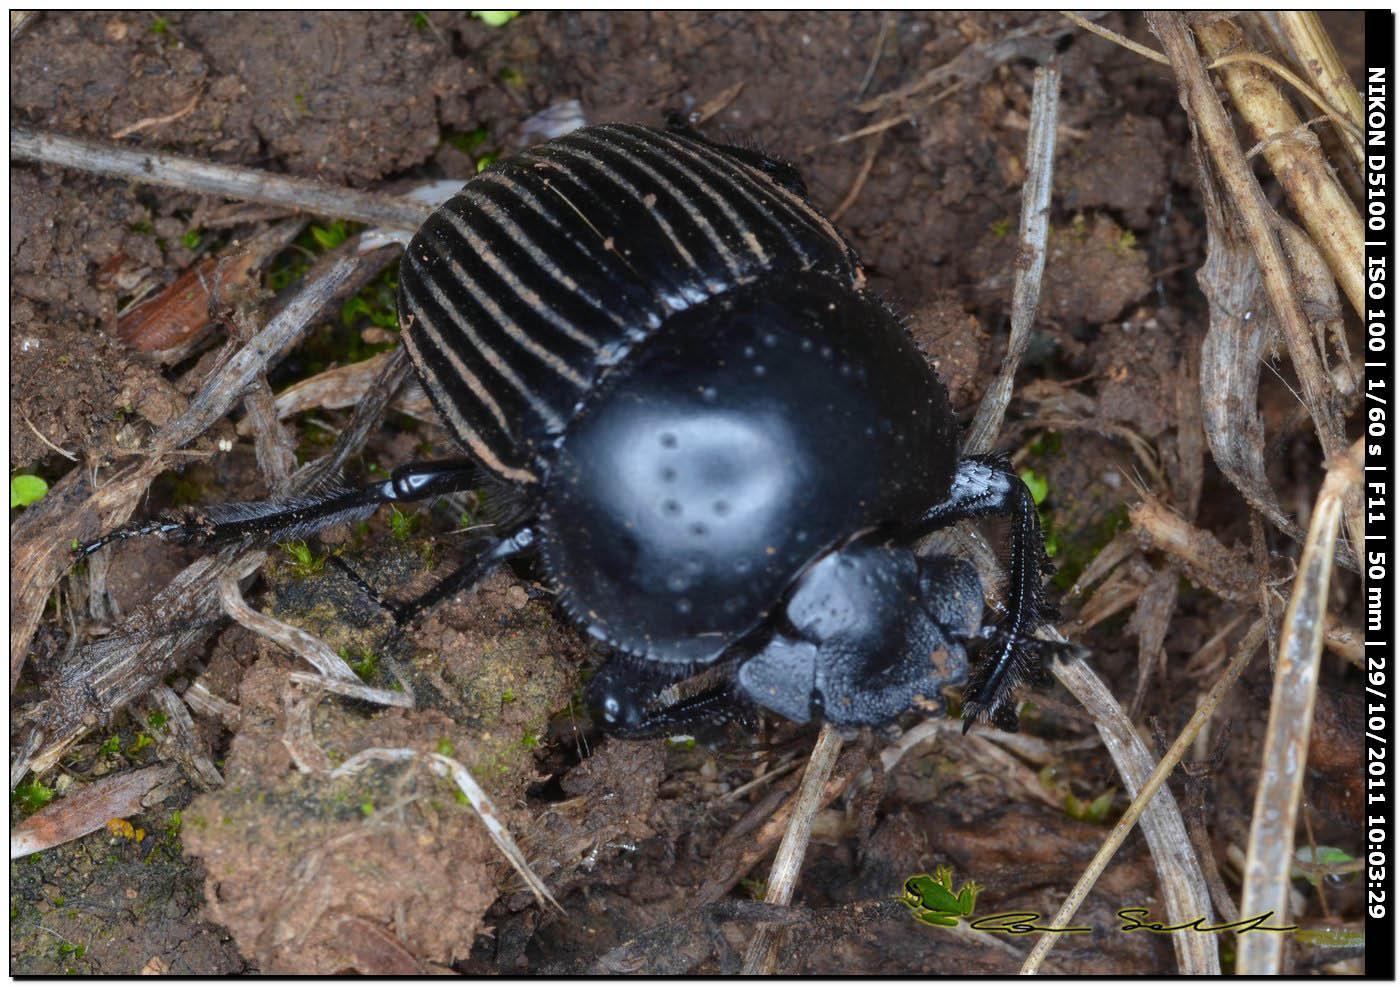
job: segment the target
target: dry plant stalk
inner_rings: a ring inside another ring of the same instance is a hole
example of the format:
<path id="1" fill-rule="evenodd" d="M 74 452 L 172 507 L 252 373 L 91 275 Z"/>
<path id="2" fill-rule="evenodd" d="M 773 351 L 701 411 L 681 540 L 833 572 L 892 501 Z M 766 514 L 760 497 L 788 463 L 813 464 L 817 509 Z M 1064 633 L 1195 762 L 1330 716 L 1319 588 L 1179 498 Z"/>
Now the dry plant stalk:
<path id="1" fill-rule="evenodd" d="M 823 792 L 834 768 L 842 743 L 839 731 L 829 723 L 824 723 L 819 733 L 793 805 L 791 820 L 781 842 L 770 874 L 764 899 L 766 903 L 785 906 L 790 903 L 810 839 L 813 820 L 821 805 Z M 751 940 L 743 962 L 742 975 L 772 974 L 776 969 L 779 929 L 761 924 Z"/>
<path id="2" fill-rule="evenodd" d="M 1248 62 L 1236 62 L 1217 68 L 1236 107 L 1288 198 L 1356 312 L 1364 317 L 1365 305 L 1363 235 L 1360 215 L 1334 175 L 1315 136 L 1305 128 L 1294 107 L 1264 69 Z M 1206 53 L 1213 58 L 1250 52 L 1242 30 L 1228 19 L 1196 24 L 1194 29 Z"/>
<path id="3" fill-rule="evenodd" d="M 1286 924 L 1290 875 L 1303 774 L 1298 765 L 1306 763 L 1315 704 L 1321 651 L 1325 634 L 1327 598 L 1341 513 L 1347 491 L 1361 482 L 1363 440 L 1358 440 L 1345 455 L 1332 461 L 1315 504 L 1294 587 L 1285 612 L 1264 749 L 1255 800 L 1244 877 L 1241 912 L 1246 918 L 1267 913 L 1274 915 L 1271 924 Z M 1240 935 L 1237 971 L 1244 975 L 1269 975 L 1281 972 L 1283 937 L 1276 934 Z"/>
<path id="4" fill-rule="evenodd" d="M 1022 194 L 1018 253 L 1012 294 L 1010 339 L 998 375 L 988 388 L 965 438 L 964 454 L 978 454 L 989 450 L 995 441 L 1012 394 L 1016 369 L 1028 348 L 1046 262 L 1060 76 L 1057 67 L 1042 67 L 1035 70 L 1028 131 L 1027 174 Z"/>
<path id="5" fill-rule="evenodd" d="M 1316 12 L 1298 10 L 1261 15 L 1277 24 L 1295 59 L 1324 98 L 1353 124 L 1359 133 L 1364 125 L 1364 111 L 1360 94 L 1353 84 Z M 1339 126 L 1338 131 L 1359 168 L 1364 164 L 1364 151 L 1359 136 Z"/>
<path id="6" fill-rule="evenodd" d="M 1203 728 L 1209 721 L 1264 639 L 1266 623 L 1261 619 L 1248 631 L 1236 657 L 1199 704 L 1196 712 L 1158 764 L 1081 876 L 1077 884 L 1049 924 L 1053 927 L 1062 927 L 1068 924 L 1116 852 Z M 1059 936 L 1054 932 L 1040 937 L 1021 970 L 1021 974 L 1034 974 Z"/>
<path id="7" fill-rule="evenodd" d="M 1202 64 L 1182 16 L 1174 13 L 1149 13 L 1148 24 L 1162 41 L 1178 79 L 1181 96 L 1201 145 L 1208 154 L 1225 197 L 1229 200 L 1257 263 L 1262 285 L 1281 330 L 1302 390 L 1302 398 L 1314 422 L 1324 456 L 1330 460 L 1346 454 L 1347 443 L 1341 412 L 1342 403 L 1331 376 L 1327 373 L 1294 290 L 1293 277 L 1275 231 L 1277 217 L 1269 207 Z M 1347 529 L 1356 545 L 1363 544 L 1361 491 L 1359 486 L 1344 492 Z M 1209 206 L 1216 196 L 1210 174 L 1202 173 L 1203 190 Z M 1207 208 L 1208 216 L 1220 208 Z"/>
<path id="8" fill-rule="evenodd" d="M 1159 787 L 1142 810 L 1139 823 L 1150 850 L 1161 888 L 1167 925 L 1183 927 L 1171 934 L 1180 975 L 1219 975 L 1219 959 L 1214 937 L 1186 928 L 1195 918 L 1211 919 L 1212 911 L 1208 887 L 1180 812 L 1169 788 Z M 1138 733 L 1106 686 L 1083 661 L 1054 661 L 1052 673 L 1089 712 L 1128 792 L 1135 797 L 1150 783 L 1156 766 Z M 1032 953 L 1038 964 L 1059 935 L 1047 934 Z M 1097 874 L 1088 875 L 1090 885 Z"/>
<path id="9" fill-rule="evenodd" d="M 146 184 L 154 184 L 207 195 L 241 199 L 415 232 L 433 211 L 433 207 L 399 197 L 332 186 L 319 182 L 163 153 L 133 149 L 123 145 L 63 136 L 14 126 L 9 133 L 12 159 L 42 162 Z"/>
<path id="10" fill-rule="evenodd" d="M 1149 24 L 1162 41 L 1182 89 L 1182 100 L 1220 180 L 1220 186 L 1233 205 L 1258 264 L 1264 288 L 1280 325 L 1303 390 L 1303 397 L 1313 417 L 1325 455 L 1342 455 L 1346 446 L 1345 433 L 1328 377 L 1313 343 L 1312 335 L 1291 287 L 1291 273 L 1275 234 L 1272 213 L 1238 142 L 1180 15 L 1169 13 L 1148 14 Z"/>
<path id="11" fill-rule="evenodd" d="M 100 720 L 152 688 L 177 664 L 182 656 L 209 638 L 219 613 L 218 583 L 226 572 L 235 568 L 240 578 L 250 574 L 266 560 L 263 552 L 243 552 L 236 545 L 197 559 L 146 605 L 130 615 L 111 635 L 83 646 L 48 685 L 48 698 L 22 711 L 22 718 L 45 737 L 26 766 L 42 774 Z M 294 492 L 311 489 L 337 475 L 346 458 L 360 447 L 409 371 L 407 360 L 400 351 L 386 363 L 377 387 L 356 409 L 329 455 L 304 466 L 293 479 Z M 146 473 L 148 459 L 128 472 L 126 483 L 107 482 L 96 494 L 102 495 L 115 486 L 134 503 L 157 472 Z M 96 508 L 76 497 L 79 511 L 90 513 Z M 50 495 L 31 509 L 42 507 L 54 494 Z"/>
<path id="12" fill-rule="evenodd" d="M 94 525 L 108 530 L 126 521 L 151 481 L 167 466 L 168 456 L 197 438 L 227 413 L 282 348 L 299 337 L 353 267 L 347 260 L 307 287 L 251 341 L 237 352 L 192 399 L 187 409 L 152 437 L 146 457 L 96 490 L 88 487 L 85 470 L 74 470 L 57 483 L 46 498 L 31 506 L 12 526 L 11 654 L 10 677 L 12 688 L 17 681 L 48 596 L 72 562 L 70 543 L 92 537 Z"/>

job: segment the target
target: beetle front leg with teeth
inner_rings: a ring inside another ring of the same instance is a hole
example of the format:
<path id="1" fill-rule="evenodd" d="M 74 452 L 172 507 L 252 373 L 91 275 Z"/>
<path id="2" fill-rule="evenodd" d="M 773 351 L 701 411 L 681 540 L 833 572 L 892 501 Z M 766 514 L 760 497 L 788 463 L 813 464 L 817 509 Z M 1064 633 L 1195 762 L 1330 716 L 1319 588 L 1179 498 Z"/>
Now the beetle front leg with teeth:
<path id="1" fill-rule="evenodd" d="M 1005 618 L 985 635 L 992 642 L 989 652 L 974 666 L 965 690 L 966 730 L 979 718 L 992 721 L 1000 728 L 1013 732 L 1018 724 L 1014 710 L 1008 706 L 1018 683 L 1041 672 L 1041 655 L 1050 644 L 1036 641 L 1030 634 L 1054 611 L 1045 604 L 1041 578 L 1054 569 L 1047 556 L 1033 497 L 1004 454 L 965 457 L 959 461 L 948 498 L 931 509 L 912 526 L 917 534 L 927 534 L 960 520 L 995 514 L 1012 518 L 1010 571 Z"/>

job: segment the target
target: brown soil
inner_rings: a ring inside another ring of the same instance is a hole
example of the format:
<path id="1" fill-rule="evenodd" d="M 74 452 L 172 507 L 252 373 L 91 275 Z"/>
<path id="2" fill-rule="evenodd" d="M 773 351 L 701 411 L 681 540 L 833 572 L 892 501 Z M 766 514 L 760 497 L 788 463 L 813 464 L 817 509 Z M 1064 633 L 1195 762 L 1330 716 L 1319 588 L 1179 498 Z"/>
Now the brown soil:
<path id="1" fill-rule="evenodd" d="M 28 23 L 11 48 L 12 119 L 40 129 L 98 138 L 365 187 L 472 172 L 475 157 L 517 149 L 521 122 L 550 105 L 577 98 L 588 120 L 660 124 L 665 110 L 708 114 L 705 129 L 794 160 L 822 209 L 850 201 L 838 221 L 970 417 L 1005 350 L 1033 64 L 1058 50 L 1064 78 L 1049 260 L 1034 340 L 1002 440 L 1051 490 L 1046 504 L 1062 569 L 1078 570 L 1123 528 L 1140 483 L 1275 579 L 1288 576 L 1299 546 L 1264 524 L 1264 558 L 1253 555 L 1249 508 L 1201 450 L 1194 381 L 1207 310 L 1193 276 L 1206 246 L 1191 139 L 1170 72 L 1042 13 L 762 14 L 530 13 L 496 29 L 464 13 L 52 13 Z M 420 701 L 408 714 L 287 690 L 288 657 L 233 628 L 173 681 L 179 690 L 197 676 L 242 712 L 237 727 L 195 717 L 225 786 L 199 794 L 188 786 L 142 817 L 143 843 L 106 831 L 11 864 L 12 973 L 261 972 L 718 972 L 755 926 L 730 905 L 756 895 L 772 856 L 716 901 L 700 891 L 748 845 L 732 829 L 782 781 L 731 797 L 763 761 L 804 754 L 811 735 L 782 725 L 708 749 L 603 740 L 586 730 L 577 702 L 578 668 L 598 656 L 518 574 L 501 574 L 470 599 L 445 604 L 373 675 L 407 681 Z M 977 911 L 1054 911 L 1107 830 L 1074 805 L 1111 793 L 1110 822 L 1128 802 L 1086 719 L 1058 687 L 1037 689 L 1025 726 L 1052 754 L 1009 777 L 950 735 L 906 758 L 889 778 L 825 810 L 795 898 L 806 916 L 787 931 L 780 968 L 804 974 L 1011 973 L 1021 960 L 1010 950 L 917 923 L 896 899 L 906 877 L 945 864 L 985 887 Z M 223 203 L 48 167 L 11 166 L 11 470 L 58 479 L 75 464 L 109 462 L 168 418 L 213 357 L 163 368 L 117 341 L 118 312 L 179 276 L 231 234 L 246 240 L 262 225 L 219 226 Z M 1134 546 L 1114 577 L 1168 606 L 1165 634 L 1144 605 L 1100 622 L 1077 638 L 1125 706 L 1138 695 L 1137 720 L 1175 736 L 1220 663 L 1191 655 L 1239 616 L 1230 654 L 1258 607 L 1188 581 L 1162 553 Z M 1097 930 L 1058 945 L 1047 968 L 1065 974 L 1155 975 L 1176 968 L 1166 937 L 1119 934 L 1114 910 L 1161 899 L 1145 843 L 1132 836 L 1075 920 Z M 1270 684 L 1269 664 L 1257 659 L 1225 704 L 1230 728 L 1194 800 L 1230 894 L 1239 892 L 1228 849 L 1245 845 Z M 1349 698 L 1355 669 L 1328 651 L 1306 792 L 1311 839 L 1359 855 L 1361 749 Z M 303 766 L 320 755 L 331 765 L 368 746 L 456 752 L 489 791 L 564 911 L 536 905 L 446 783 L 421 769 L 382 764 L 335 784 Z M 258 607 L 290 614 L 338 647 L 386 648 L 383 622 L 343 578 L 299 579 L 283 557 L 272 563 Z M 837 140 L 888 115 L 856 104 L 907 85 L 974 46 L 1032 27 L 1014 58 L 986 66 L 879 137 Z M 246 440 L 230 454 L 153 487 L 152 511 L 191 493 L 204 502 L 255 497 L 262 486 Z M 79 781 L 160 752 L 129 752 L 150 721 L 144 706 L 99 725 L 59 768 Z M 429 583 L 421 541 L 395 547 L 381 515 L 350 557 L 398 599 Z M 1306 520 L 1322 471 L 1316 441 L 1299 429 L 1275 439 L 1269 477 L 1283 507 Z M 113 554 L 111 593 L 128 612 L 190 557 L 178 549 L 140 545 Z M 46 616 L 16 692 L 16 710 L 41 692 L 69 645 L 71 596 L 61 623 Z M 1324 896 L 1302 881 L 1300 924 L 1354 922 L 1362 913 L 1359 883 L 1329 878 Z M 392 468 L 444 433 L 395 420 L 363 456 Z M 1259 402 L 1268 435 L 1279 436 L 1294 406 L 1282 377 L 1264 375 Z M 1334 611 L 1359 623 L 1356 580 L 1337 573 Z M 1359 53 L 1360 15 L 1327 21 L 1339 49 Z M 1289 958 L 1301 970 L 1348 957 L 1299 944 Z M 1140 17 L 1110 13 L 1103 23 L 1155 47 Z M 1139 663 L 1139 640 L 1155 634 L 1162 644 Z M 323 358 L 303 352 L 283 373 Z M 338 427 L 347 411 L 312 416 Z M 1046 427 L 1069 416 L 1092 427 Z M 287 746 L 299 723 L 307 748 Z"/>

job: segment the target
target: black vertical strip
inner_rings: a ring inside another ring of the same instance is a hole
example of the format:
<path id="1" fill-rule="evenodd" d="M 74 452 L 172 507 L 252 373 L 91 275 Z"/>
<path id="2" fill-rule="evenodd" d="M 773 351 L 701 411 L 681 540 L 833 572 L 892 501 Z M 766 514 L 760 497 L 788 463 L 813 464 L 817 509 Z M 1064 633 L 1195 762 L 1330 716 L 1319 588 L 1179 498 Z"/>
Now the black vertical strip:
<path id="1" fill-rule="evenodd" d="M 1395 861 L 1394 705 L 1394 566 L 1395 400 L 1396 396 L 1394 310 L 1395 275 L 1395 191 L 1393 106 L 1395 17 L 1390 11 L 1371 10 L 1365 13 L 1366 65 L 1362 87 L 1366 164 L 1365 175 L 1366 337 L 1364 423 L 1366 438 L 1365 490 L 1366 516 L 1364 571 L 1367 628 L 1365 654 L 1366 760 L 1364 765 L 1366 797 L 1366 977 L 1393 981 L 1395 968 Z"/>

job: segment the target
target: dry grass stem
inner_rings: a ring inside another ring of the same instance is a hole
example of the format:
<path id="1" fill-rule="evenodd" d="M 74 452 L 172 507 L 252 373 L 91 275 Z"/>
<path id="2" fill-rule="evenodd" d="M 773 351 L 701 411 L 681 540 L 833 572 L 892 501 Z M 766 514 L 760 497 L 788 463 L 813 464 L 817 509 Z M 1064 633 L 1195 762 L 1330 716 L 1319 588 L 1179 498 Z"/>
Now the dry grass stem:
<path id="1" fill-rule="evenodd" d="M 11 127 L 10 144 L 12 158 L 62 166 L 144 184 L 154 184 L 199 194 L 288 207 L 317 215 L 352 219 L 370 224 L 415 231 L 433 211 L 431 207 L 399 197 L 332 186 L 311 180 L 289 177 L 255 169 L 224 165 L 165 153 L 137 150 L 125 146 L 43 132 L 24 127 Z"/>
<path id="2" fill-rule="evenodd" d="M 1152 855 L 1161 891 L 1167 925 L 1185 925 L 1202 916 L 1209 920 L 1212 913 L 1208 886 L 1171 790 L 1158 782 L 1156 791 L 1139 811 L 1141 828 Z M 1129 793 L 1135 797 L 1154 780 L 1154 762 L 1137 732 L 1105 685 L 1082 661 L 1054 661 L 1053 674 L 1092 715 L 1100 735 Z M 1219 975 L 1219 959 L 1213 936 L 1185 929 L 1171 933 L 1180 975 Z M 1039 941 L 1021 972 L 1034 972 L 1059 935 L 1048 934 Z M 1061 909 L 1072 915 L 1084 898 L 1071 895 Z M 1098 874 L 1088 871 L 1080 881 L 1085 896 Z M 1051 925 L 1064 924 L 1058 915 Z"/>
<path id="3" fill-rule="evenodd" d="M 1248 45 L 1239 27 L 1227 20 L 1195 25 L 1195 31 L 1206 53 L 1214 57 L 1231 99 L 1256 141 L 1264 143 L 1262 152 L 1292 206 L 1327 261 L 1329 267 L 1356 312 L 1364 317 L 1365 304 L 1363 235 L 1361 217 L 1334 174 L 1316 140 L 1289 139 L 1303 124 L 1291 103 L 1256 62 L 1257 53 L 1241 49 Z"/>
<path id="4" fill-rule="evenodd" d="M 1150 60 L 1170 67 L 1170 61 L 1162 54 L 1138 43 L 1114 31 L 1096 24 L 1072 11 L 1062 10 L 1058 12 L 1064 17 L 1081 28 Z"/>
<path id="5" fill-rule="evenodd" d="M 1292 50 L 1294 58 L 1329 104 L 1342 111 L 1357 131 L 1343 130 L 1342 134 L 1358 168 L 1364 164 L 1364 152 L 1359 134 L 1363 124 L 1364 110 L 1360 94 L 1351 80 L 1317 14 L 1312 11 L 1295 10 L 1263 15 L 1276 23 Z"/>
<path id="6" fill-rule="evenodd" d="M 1345 452 L 1345 432 L 1330 383 L 1314 344 L 1312 334 L 1292 289 L 1291 273 L 1274 231 L 1273 214 L 1254 175 L 1239 146 L 1230 123 L 1201 62 L 1181 15 L 1169 13 L 1148 14 L 1149 24 L 1163 42 L 1182 89 L 1182 99 L 1218 176 L 1224 193 L 1233 204 L 1259 268 L 1261 279 L 1273 312 L 1279 320 L 1290 356 L 1302 386 L 1304 401 L 1312 415 L 1326 457 Z"/>
<path id="7" fill-rule="evenodd" d="M 1006 408 L 1011 398 L 1016 370 L 1028 347 L 1046 261 L 1050 203 L 1058 113 L 1060 73 L 1056 67 L 1036 68 L 1031 103 L 1027 153 L 1026 179 L 1022 195 L 1018 254 L 1012 294 L 1010 341 L 997 376 L 988 388 L 965 438 L 964 454 L 977 454 L 989 451 L 997 440 Z"/>
<path id="8" fill-rule="evenodd" d="M 220 613 L 218 583 L 231 568 L 242 579 L 260 567 L 267 555 L 233 546 L 197 559 L 147 604 L 126 618 L 114 632 L 79 649 L 47 686 L 47 698 L 21 711 L 20 719 L 43 732 L 46 741 L 30 763 L 38 773 L 48 769 L 100 720 L 151 689 L 213 633 Z M 124 520 L 160 469 L 158 456 L 147 458 L 90 493 L 78 471 L 70 473 L 15 523 L 16 529 L 45 508 L 58 512 L 46 538 L 36 539 L 41 548 L 51 548 L 56 537 L 53 524 L 70 523 L 73 537 L 92 536 L 91 517 L 126 510 L 109 527 Z M 306 465 L 293 478 L 293 493 L 310 490 L 338 475 L 347 457 L 359 449 L 408 373 L 408 360 L 399 349 L 385 364 L 374 388 L 359 405 L 329 454 Z M 65 504 L 87 519 L 70 520 L 58 505 Z M 65 541 L 54 550 L 62 550 L 64 569 L 69 559 Z"/>
<path id="9" fill-rule="evenodd" d="M 1188 750 L 1201 730 L 1212 717 L 1229 689 L 1236 681 L 1264 639 L 1264 622 L 1260 619 L 1247 634 L 1238 654 L 1201 702 L 1193 716 L 1135 796 L 1132 803 L 1116 824 L 1053 919 L 1048 923 L 1056 927 L 1067 925 L 1136 823 Z M 1022 974 L 1034 974 L 1059 935 L 1051 933 L 1041 937 L 1021 970 Z M 1214 936 L 1202 936 L 1213 944 Z"/>
<path id="10" fill-rule="evenodd" d="M 839 731 L 828 723 L 824 723 L 819 733 L 793 805 L 791 819 L 779 847 L 767 884 L 765 903 L 785 906 L 790 903 L 810 838 L 813 819 L 821 806 L 823 793 L 835 765 L 842 743 Z M 750 942 L 744 959 L 742 975 L 771 974 L 775 971 L 779 929 L 761 924 Z"/>
<path id="11" fill-rule="evenodd" d="M 1345 492 L 1361 483 L 1362 440 L 1358 440 L 1345 455 L 1332 461 L 1315 504 L 1294 587 L 1286 609 L 1255 801 L 1245 866 L 1241 910 L 1245 917 L 1269 913 L 1273 925 L 1286 924 L 1294 841 L 1304 772 L 1298 766 L 1306 763 L 1326 624 L 1326 604 Z M 1281 973 L 1283 938 L 1275 933 L 1240 937 L 1237 968 L 1243 975 L 1265 975 Z"/>

